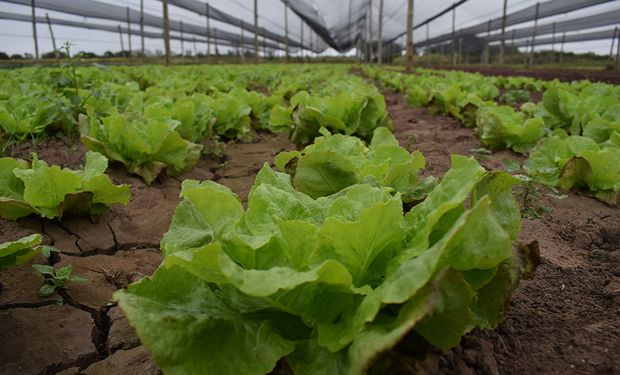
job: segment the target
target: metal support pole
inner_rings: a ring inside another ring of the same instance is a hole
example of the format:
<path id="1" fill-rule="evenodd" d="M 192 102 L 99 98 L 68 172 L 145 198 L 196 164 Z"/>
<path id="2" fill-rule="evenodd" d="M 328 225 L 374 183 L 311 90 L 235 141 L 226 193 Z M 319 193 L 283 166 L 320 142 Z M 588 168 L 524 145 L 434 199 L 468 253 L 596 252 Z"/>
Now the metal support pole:
<path id="1" fill-rule="evenodd" d="M 534 64 L 534 54 L 535 44 L 537 29 L 539 14 L 539 9 L 540 3 L 537 2 L 536 6 L 535 15 L 534 25 L 532 33 L 531 46 L 529 64 L 532 65 Z"/>
<path id="2" fill-rule="evenodd" d="M 208 3 L 206 3 L 206 14 L 207 42 L 207 59 L 209 58 L 208 57 L 211 53 L 211 39 L 210 20 L 210 7 Z"/>
<path id="3" fill-rule="evenodd" d="M 36 20 L 35 11 L 35 0 L 31 0 L 31 4 L 32 22 L 33 35 L 35 51 L 35 59 L 38 60 L 39 58 L 39 52 L 37 36 Z"/>
<path id="4" fill-rule="evenodd" d="M 620 31 L 619 29 L 618 36 L 617 48 L 616 57 L 616 70 L 619 70 L 620 72 Z"/>
<path id="5" fill-rule="evenodd" d="M 489 63 L 489 52 L 490 54 L 489 47 L 490 40 L 491 24 L 491 20 L 488 21 L 487 34 L 485 43 L 484 56 L 484 63 L 488 65 Z"/>
<path id="6" fill-rule="evenodd" d="M 615 42 L 618 30 L 618 29 L 617 25 L 614 29 L 611 46 L 609 55 L 609 59 L 612 60 L 613 60 L 613 54 Z"/>
<path id="7" fill-rule="evenodd" d="M 257 0 L 254 0 L 254 40 L 255 58 L 257 63 L 259 60 L 259 51 L 258 30 L 258 19 Z"/>
<path id="8" fill-rule="evenodd" d="M 288 26 L 288 0 L 285 0 L 284 5 L 284 16 L 285 36 L 285 57 L 288 62 L 289 56 L 289 47 Z"/>
<path id="9" fill-rule="evenodd" d="M 430 46 L 428 48 L 427 46 L 425 51 L 426 57 L 426 62 L 427 66 L 430 66 L 431 64 L 431 58 L 432 50 Z M 431 23 L 427 23 L 426 26 L 426 41 L 430 40 L 429 39 L 429 24 Z"/>
<path id="10" fill-rule="evenodd" d="M 131 59 L 132 53 L 131 34 L 130 8 L 127 5 L 126 9 L 127 27 L 128 38 L 129 56 Z"/>
<path id="11" fill-rule="evenodd" d="M 382 66 L 383 60 L 383 16 L 384 0 L 380 0 L 379 12 L 378 29 L 378 64 Z"/>
<path id="12" fill-rule="evenodd" d="M 511 63 L 515 62 L 514 61 L 514 55 L 516 47 L 515 48 L 515 43 L 516 29 L 513 29 L 512 31 L 511 54 Z"/>
<path id="13" fill-rule="evenodd" d="M 145 55 L 145 48 L 144 37 L 145 39 L 144 32 L 144 8 L 143 4 L 144 0 L 140 0 L 140 23 L 141 43 L 141 54 L 143 58 Z"/>
<path id="14" fill-rule="evenodd" d="M 241 55 L 242 61 L 244 58 L 245 51 L 244 46 L 245 39 L 244 36 L 244 21 L 241 21 L 241 25 L 240 42 Z"/>
<path id="15" fill-rule="evenodd" d="M 556 28 L 556 24 L 554 21 L 552 24 L 552 42 L 551 46 L 550 63 L 553 64 L 555 60 L 555 48 Z"/>
<path id="16" fill-rule="evenodd" d="M 455 28 L 456 12 L 456 7 L 453 8 L 452 17 L 452 64 L 453 68 L 455 66 L 457 61 L 456 40 Z"/>
<path id="17" fill-rule="evenodd" d="M 565 34 L 567 33 L 563 32 L 561 40 L 561 45 L 560 58 L 559 62 L 561 66 L 563 62 L 564 49 L 565 37 Z"/>
<path id="18" fill-rule="evenodd" d="M 463 38 L 461 37 L 459 37 L 458 44 L 458 51 L 457 60 L 457 64 L 462 64 L 462 44 Z"/>
<path id="19" fill-rule="evenodd" d="M 51 36 L 53 47 L 54 52 L 54 56 L 55 58 L 58 57 L 58 52 L 54 35 L 50 19 L 48 13 L 46 13 L 46 19 L 48 24 L 49 30 Z"/>
<path id="20" fill-rule="evenodd" d="M 185 54 L 184 45 L 184 31 L 183 22 L 181 19 L 180 23 L 181 41 L 181 56 L 182 58 Z"/>
<path id="21" fill-rule="evenodd" d="M 373 41 L 372 16 L 372 0 L 370 0 L 369 7 L 369 14 L 368 21 L 369 29 L 368 46 L 369 44 L 368 53 L 368 62 L 372 62 L 374 53 Z"/>
<path id="22" fill-rule="evenodd" d="M 164 34 L 165 60 L 165 64 L 166 66 L 170 65 L 170 47 L 169 28 L 168 5 L 168 0 L 162 0 L 163 10 L 163 24 Z"/>
<path id="23" fill-rule="evenodd" d="M 194 53 L 194 57 L 197 57 L 197 52 L 196 41 L 195 37 L 192 37 L 193 47 Z"/>
<path id="24" fill-rule="evenodd" d="M 119 33 L 121 48 L 121 55 L 122 57 L 122 53 L 125 49 L 124 48 L 124 44 L 122 30 L 120 25 L 119 23 L 118 28 Z"/>
<path id="25" fill-rule="evenodd" d="M 506 24 L 507 4 L 507 0 L 504 0 L 503 4 L 502 21 L 500 36 L 500 42 L 499 63 L 500 65 L 504 63 L 505 45 L 505 32 Z"/>
<path id="26" fill-rule="evenodd" d="M 407 31 L 406 41 L 407 45 L 406 46 L 406 62 L 405 69 L 407 73 L 411 72 L 413 65 L 413 30 L 414 0 L 408 0 L 407 13 L 407 28 L 406 33 Z"/>

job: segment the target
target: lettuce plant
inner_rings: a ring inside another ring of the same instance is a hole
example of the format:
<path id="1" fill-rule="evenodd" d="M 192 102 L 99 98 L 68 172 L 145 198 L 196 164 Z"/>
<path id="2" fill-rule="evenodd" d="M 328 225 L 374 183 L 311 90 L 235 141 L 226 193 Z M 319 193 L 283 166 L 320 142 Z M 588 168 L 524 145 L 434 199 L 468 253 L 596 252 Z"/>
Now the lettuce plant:
<path id="1" fill-rule="evenodd" d="M 152 110 L 141 114 L 130 112 L 112 115 L 100 118 L 95 116 L 89 118 L 81 114 L 80 119 L 81 140 L 89 150 L 100 152 L 110 159 L 123 163 L 128 171 L 140 175 L 148 185 L 165 169 L 171 176 L 190 171 L 200 158 L 202 146 L 184 139 L 176 130 L 182 122 L 170 118 L 167 113 L 157 110 Z"/>
<path id="2" fill-rule="evenodd" d="M 612 204 L 620 204 L 620 146 L 611 144 L 607 147 L 601 147 L 593 140 L 587 137 L 577 136 L 571 136 L 564 139 L 554 137 L 543 139 L 530 154 L 529 158 L 524 165 L 524 169 L 529 176 L 545 184 L 566 189 L 576 188 L 593 192 L 597 198 Z"/>
<path id="3" fill-rule="evenodd" d="M 275 172 L 266 164 L 259 173 L 250 193 L 247 210 L 229 189 L 211 181 L 184 181 L 181 194 L 182 200 L 160 245 L 166 257 L 154 275 L 117 292 L 114 296 L 161 369 L 168 374 L 262 374 L 270 372 L 283 357 L 296 374 L 361 374 L 371 367 L 375 360 L 413 330 L 431 344 L 445 349 L 458 344 L 462 335 L 475 327 L 493 328 L 505 317 L 510 294 L 522 276 L 531 271 L 535 250 L 513 245 L 520 232 L 519 208 L 510 190 L 516 179 L 502 172 L 486 173 L 474 159 L 453 155 L 452 168 L 423 202 L 404 214 L 400 195 L 389 188 L 356 183 L 335 194 L 315 199 L 295 189 L 288 174 Z"/>
<path id="4" fill-rule="evenodd" d="M 291 139 L 294 143 L 303 145 L 312 143 L 315 137 L 320 135 L 319 130 L 323 127 L 330 131 L 357 136 L 365 140 L 370 140 L 374 130 L 378 127 L 392 127 L 392 122 L 386 109 L 383 96 L 364 85 L 351 85 L 351 87 L 341 87 L 331 94 L 312 94 L 305 91 L 301 91 L 291 98 L 291 103 L 288 109 L 282 106 L 275 106 L 272 111 L 271 120 L 273 126 L 278 127 L 292 126 Z"/>
<path id="5" fill-rule="evenodd" d="M 104 212 L 108 205 L 117 204 L 127 204 L 130 197 L 130 190 L 128 185 L 114 185 L 105 172 L 108 162 L 104 156 L 96 152 L 88 152 L 83 170 L 74 171 L 66 168 L 62 169 L 56 165 L 49 166 L 46 162 L 39 160 L 34 153 L 31 165 L 21 159 L 5 158 L 0 159 L 0 217 L 10 220 L 14 220 L 32 214 L 36 214 L 46 218 L 61 218 L 65 212 L 74 213 L 81 213 L 85 212 L 96 214 Z"/>
<path id="6" fill-rule="evenodd" d="M 17 240 L 0 244 L 0 271 L 22 264 L 33 258 L 40 253 L 42 248 L 39 246 L 41 242 L 41 234 L 33 234 Z"/>
<path id="7" fill-rule="evenodd" d="M 417 173 L 424 168 L 425 162 L 423 155 L 418 151 L 411 153 L 399 146 L 398 142 L 387 128 L 381 127 L 375 130 L 372 140 L 368 147 L 359 138 L 338 134 L 332 135 L 324 127 L 320 131 L 323 136 L 315 138 L 314 143 L 299 151 L 282 152 L 276 156 L 276 164 L 281 171 L 286 171 L 286 164 L 297 158 L 293 182 L 296 189 L 314 198 L 333 194 L 349 186 L 362 182 L 377 186 L 391 187 L 401 193 L 404 201 L 420 200 L 436 181 L 431 177 L 421 182 Z"/>
<path id="8" fill-rule="evenodd" d="M 482 144 L 493 149 L 505 149 L 509 148 L 517 152 L 523 153 L 528 151 L 545 135 L 544 124 L 540 118 L 525 118 L 524 112 L 516 112 L 512 107 L 503 105 L 504 106 L 486 106 L 477 110 L 476 117 L 477 133 Z"/>

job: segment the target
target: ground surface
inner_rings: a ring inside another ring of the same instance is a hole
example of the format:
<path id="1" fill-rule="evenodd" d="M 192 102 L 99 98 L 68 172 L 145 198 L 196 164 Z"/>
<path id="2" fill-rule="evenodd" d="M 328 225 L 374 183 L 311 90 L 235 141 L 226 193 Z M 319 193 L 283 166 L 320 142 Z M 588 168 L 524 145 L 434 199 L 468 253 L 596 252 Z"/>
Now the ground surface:
<path id="1" fill-rule="evenodd" d="M 532 70 L 526 70 L 495 66 L 485 66 L 478 65 L 474 66 L 460 66 L 455 69 L 470 72 L 476 72 L 484 75 L 501 76 L 525 76 L 543 80 L 549 80 L 558 79 L 561 81 L 568 82 L 578 80 L 589 80 L 592 82 L 604 82 L 612 84 L 620 84 L 620 72 L 611 70 L 579 70 L 557 69 L 546 69 L 540 68 Z M 451 70 L 451 67 L 432 67 L 435 69 L 440 69 Z"/>
<path id="2" fill-rule="evenodd" d="M 170 223 L 173 211 L 179 201 L 180 181 L 186 178 L 212 179 L 228 186 L 245 199 L 256 173 L 266 160 L 271 162 L 278 151 L 293 148 L 284 135 L 277 136 L 258 134 L 252 143 L 235 143 L 227 146 L 224 158 L 203 159 L 196 168 L 185 176 L 165 177 L 148 187 L 137 177 L 129 176 L 120 165 L 112 165 L 108 171 L 115 181 L 132 184 L 132 200 L 128 207 L 115 207 L 99 218 L 64 218 L 61 223 L 28 218 L 14 222 L 0 221 L 0 242 L 9 241 L 34 232 L 43 232 L 47 241 L 63 251 L 55 260 L 57 265 L 72 264 L 75 273 L 88 279 L 87 283 L 69 285 L 65 293 L 42 299 L 36 295 L 44 279 L 27 264 L 0 274 L 0 374 L 158 374 L 158 370 L 116 306 L 109 304 L 112 292 L 155 270 L 161 259 L 157 244 Z M 414 360 L 405 343 L 395 350 L 393 373 L 522 374 L 551 373 L 580 374 L 620 374 L 620 211 L 586 196 L 569 193 L 565 200 L 543 196 L 542 203 L 553 211 L 538 220 L 524 219 L 522 240 L 539 242 L 542 262 L 533 278 L 522 282 L 514 295 L 511 311 L 506 321 L 494 331 L 473 332 L 464 337 L 461 346 L 448 352 L 431 351 L 422 362 Z M 522 156 L 506 151 L 485 155 L 475 151 L 481 147 L 472 132 L 451 118 L 429 115 L 426 110 L 407 107 L 399 94 L 386 93 L 386 102 L 396 125 L 396 135 L 402 145 L 412 151 L 420 149 L 427 159 L 427 174 L 442 175 L 449 167 L 449 154 L 478 155 L 486 168 L 503 168 L 502 159 L 524 160 Z M 85 150 L 78 144 L 71 149 L 64 141 L 46 141 L 35 147 L 25 145 L 16 150 L 16 156 L 27 156 L 35 149 L 42 160 L 75 168 L 81 163 Z M 42 263 L 45 259 L 37 258 L 33 263 Z"/>

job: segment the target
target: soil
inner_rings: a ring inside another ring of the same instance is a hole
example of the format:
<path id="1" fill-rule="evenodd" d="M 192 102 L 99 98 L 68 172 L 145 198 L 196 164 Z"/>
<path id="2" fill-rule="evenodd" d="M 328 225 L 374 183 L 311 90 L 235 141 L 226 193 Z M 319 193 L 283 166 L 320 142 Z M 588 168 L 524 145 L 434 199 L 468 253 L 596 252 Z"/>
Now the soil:
<path id="1" fill-rule="evenodd" d="M 67 284 L 66 290 L 47 298 L 36 297 L 43 279 L 30 265 L 47 261 L 41 257 L 0 274 L 0 374 L 156 374 L 160 372 L 118 308 L 109 302 L 114 291 L 154 271 L 161 260 L 159 240 L 168 227 L 179 195 L 181 181 L 186 178 L 215 180 L 231 188 L 245 201 L 256 172 L 280 151 L 294 148 L 286 136 L 257 133 L 252 143 L 229 143 L 220 158 L 204 158 L 188 175 L 173 177 L 164 176 L 147 187 L 139 177 L 129 175 L 120 164 L 111 163 L 108 172 L 115 182 L 131 184 L 132 199 L 128 207 L 116 206 L 100 217 L 69 217 L 54 221 L 27 218 L 12 222 L 0 220 L 0 242 L 13 240 L 34 232 L 42 232 L 47 243 L 62 250 L 51 262 L 56 266 L 72 264 L 75 274 L 89 279 L 85 284 Z M 390 373 L 465 374 L 525 374 L 529 373 L 620 374 L 620 271 L 620 208 L 608 206 L 592 198 L 568 191 L 564 200 L 543 195 L 540 203 L 552 211 L 539 219 L 524 219 L 521 239 L 525 242 L 539 241 L 542 261 L 533 278 L 522 282 L 514 294 L 507 319 L 496 330 L 474 331 L 464 337 L 459 347 L 445 352 L 431 349 L 421 361 L 407 351 L 406 342 L 394 350 L 395 363 Z M 449 167 L 451 153 L 475 155 L 487 169 L 503 169 L 504 158 L 524 162 L 524 156 L 508 151 L 486 153 L 471 130 L 449 117 L 431 115 L 425 109 L 409 108 L 400 94 L 386 93 L 386 102 L 395 124 L 395 133 L 402 145 L 412 151 L 421 150 L 427 161 L 426 175 L 442 175 Z M 85 150 L 80 144 L 71 145 L 66 139 L 45 140 L 37 145 L 24 145 L 15 150 L 15 156 L 29 157 L 31 151 L 37 151 L 40 158 L 49 162 L 76 168 L 82 163 Z"/>
<path id="2" fill-rule="evenodd" d="M 524 76 L 544 80 L 552 80 L 557 79 L 561 81 L 568 82 L 579 80 L 588 80 L 592 82 L 603 82 L 613 84 L 620 84 L 620 73 L 616 71 L 596 70 L 580 70 L 546 69 L 522 70 L 504 67 L 478 66 L 460 66 L 456 68 L 446 67 L 432 67 L 432 69 L 447 70 L 457 70 L 480 73 L 484 75 L 501 76 Z"/>

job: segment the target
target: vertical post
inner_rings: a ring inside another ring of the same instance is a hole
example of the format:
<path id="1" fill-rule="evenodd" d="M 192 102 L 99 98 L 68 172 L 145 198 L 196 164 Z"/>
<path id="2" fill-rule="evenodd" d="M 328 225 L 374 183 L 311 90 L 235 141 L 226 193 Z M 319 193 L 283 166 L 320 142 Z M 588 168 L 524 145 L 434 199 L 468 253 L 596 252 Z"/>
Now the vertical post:
<path id="1" fill-rule="evenodd" d="M 211 40 L 210 19 L 210 7 L 208 3 L 206 3 L 206 16 L 207 46 L 207 59 L 209 58 L 208 57 L 211 53 Z"/>
<path id="2" fill-rule="evenodd" d="M 128 38 L 129 56 L 131 59 L 132 53 L 131 34 L 130 15 L 130 9 L 128 5 L 126 8 L 127 28 Z"/>
<path id="3" fill-rule="evenodd" d="M 168 0 L 162 0 L 163 12 L 164 45 L 165 49 L 165 64 L 166 66 L 170 65 L 170 47 L 169 28 L 168 5 Z"/>
<path id="4" fill-rule="evenodd" d="M 244 60 L 245 50 L 244 45 L 245 41 L 244 34 L 244 22 L 242 19 L 241 24 L 240 43 L 241 55 L 241 59 Z"/>
<path id="5" fill-rule="evenodd" d="M 504 0 L 503 4 L 502 21 L 501 23 L 500 40 L 499 65 L 504 64 L 505 44 L 505 34 L 507 11 L 507 0 Z"/>
<path id="6" fill-rule="evenodd" d="M 259 60 L 259 51 L 258 30 L 258 21 L 257 0 L 254 0 L 254 41 L 255 57 L 257 64 Z"/>
<path id="7" fill-rule="evenodd" d="M 267 55 L 266 38 L 264 34 L 263 35 L 263 55 L 265 59 L 267 56 Z"/>
<path id="8" fill-rule="evenodd" d="M 615 42 L 616 36 L 618 31 L 618 27 L 616 26 L 613 33 L 611 46 L 609 55 L 609 59 L 612 60 L 613 60 L 613 54 Z"/>
<path id="9" fill-rule="evenodd" d="M 383 16 L 384 0 L 380 0 L 379 12 L 378 27 L 378 64 L 382 66 L 383 58 Z"/>
<path id="10" fill-rule="evenodd" d="M 550 63 L 553 64 L 555 60 L 555 52 L 554 48 L 555 46 L 556 28 L 556 24 L 554 21 L 552 24 L 552 41 L 551 48 Z"/>
<path id="11" fill-rule="evenodd" d="M 369 34 L 368 41 L 369 45 L 368 54 L 368 62 L 372 62 L 374 53 L 373 41 L 372 16 L 372 10 L 373 4 L 372 0 L 370 0 L 369 7 L 369 15 L 368 19 L 369 29 Z"/>
<path id="12" fill-rule="evenodd" d="M 514 61 L 515 45 L 515 43 L 516 29 L 513 29 L 512 31 L 511 54 L 511 63 L 515 62 Z"/>
<path id="13" fill-rule="evenodd" d="M 302 59 L 304 56 L 304 46 L 303 48 L 304 40 L 304 29 L 303 25 L 304 23 L 303 19 L 300 19 L 300 42 L 301 46 L 300 53 Z"/>
<path id="14" fill-rule="evenodd" d="M 563 62 L 564 49 L 565 37 L 565 34 L 567 33 L 563 32 L 561 40 L 561 46 L 560 57 L 560 61 L 559 62 L 561 66 Z"/>
<path id="15" fill-rule="evenodd" d="M 534 25 L 532 33 L 531 46 L 530 54 L 529 65 L 533 65 L 534 63 L 534 54 L 535 44 L 537 29 L 539 14 L 539 8 L 540 4 L 538 1 L 536 5 L 535 16 Z"/>
<path id="16" fill-rule="evenodd" d="M 456 40 L 455 28 L 456 12 L 456 7 L 453 8 L 452 17 L 452 64 L 453 68 L 455 66 L 457 61 Z"/>
<path id="17" fill-rule="evenodd" d="M 38 60 L 39 58 L 39 53 L 37 35 L 36 21 L 35 10 L 35 0 L 31 0 L 31 4 L 32 22 L 33 35 L 35 51 L 35 59 Z"/>
<path id="18" fill-rule="evenodd" d="M 407 45 L 406 46 L 406 62 L 405 69 L 407 73 L 411 72 L 413 65 L 413 12 L 414 0 L 408 0 L 407 11 L 407 26 L 406 33 L 407 31 L 406 41 Z"/>
<path id="19" fill-rule="evenodd" d="M 123 39 L 122 30 L 120 25 L 119 23 L 118 28 L 119 33 L 121 48 L 121 57 L 124 50 L 124 43 Z"/>
<path id="20" fill-rule="evenodd" d="M 140 23 L 141 43 L 141 54 L 143 58 L 145 56 L 144 31 L 144 9 L 143 4 L 144 0 L 140 0 Z"/>
<path id="21" fill-rule="evenodd" d="M 285 36 L 285 57 L 288 62 L 289 56 L 289 47 L 288 26 L 288 0 L 284 0 L 284 16 Z"/>
<path id="22" fill-rule="evenodd" d="M 617 48 L 616 57 L 616 70 L 619 70 L 620 72 L 620 31 L 619 29 L 618 36 Z"/>
<path id="23" fill-rule="evenodd" d="M 196 40 L 194 36 L 192 38 L 194 54 L 195 59 L 197 57 L 197 53 Z"/>
<path id="24" fill-rule="evenodd" d="M 48 13 L 46 13 L 46 19 L 48 24 L 49 30 L 52 40 L 53 47 L 54 53 L 54 57 L 58 57 L 58 53 L 54 35 L 50 19 Z M 615 31 L 614 33 L 614 39 L 615 37 Z M 612 49 L 613 51 L 613 47 L 612 45 Z"/>
<path id="25" fill-rule="evenodd" d="M 426 62 L 429 67 L 431 64 L 431 58 L 432 50 L 430 46 L 427 46 L 425 52 L 426 56 L 427 54 Z M 426 26 L 426 40 L 428 43 L 429 37 L 429 27 L 430 23 L 427 23 Z"/>
<path id="26" fill-rule="evenodd" d="M 182 58 L 185 54 L 184 45 L 184 27 L 182 19 L 180 22 L 181 41 L 181 56 Z"/>
<path id="27" fill-rule="evenodd" d="M 485 43 L 484 56 L 484 63 L 488 65 L 489 63 L 490 57 L 489 59 L 490 50 L 489 52 L 490 46 L 489 47 L 490 40 L 491 24 L 491 20 L 488 21 L 487 31 L 487 35 Z"/>
<path id="28" fill-rule="evenodd" d="M 462 64 L 462 43 L 463 39 L 461 35 L 458 40 L 458 51 L 457 60 L 457 64 Z"/>

